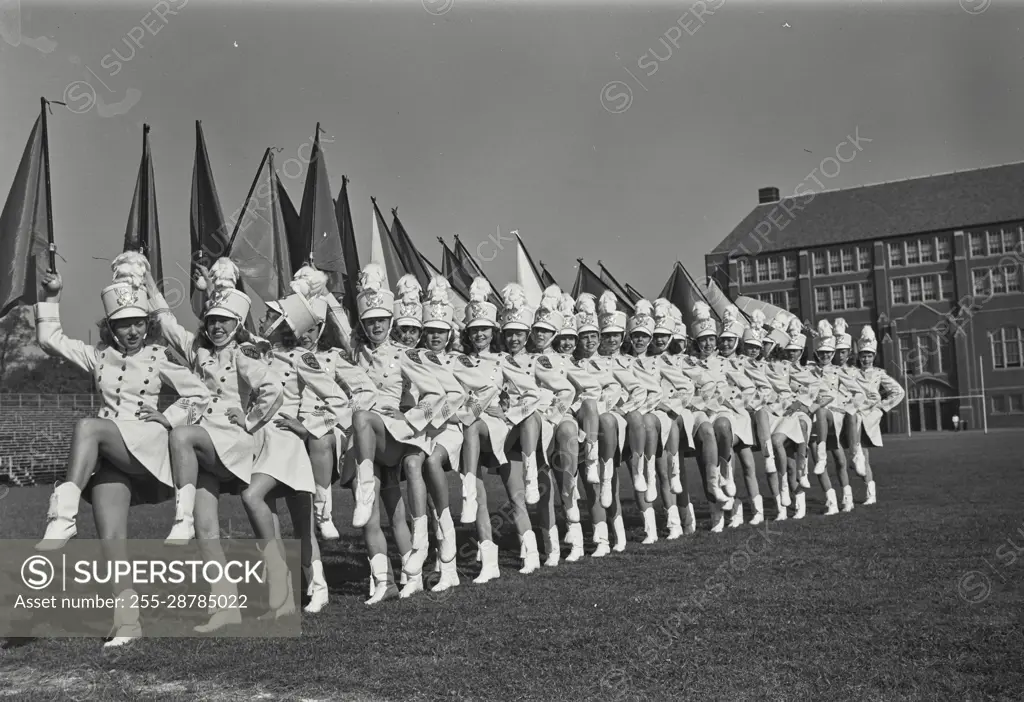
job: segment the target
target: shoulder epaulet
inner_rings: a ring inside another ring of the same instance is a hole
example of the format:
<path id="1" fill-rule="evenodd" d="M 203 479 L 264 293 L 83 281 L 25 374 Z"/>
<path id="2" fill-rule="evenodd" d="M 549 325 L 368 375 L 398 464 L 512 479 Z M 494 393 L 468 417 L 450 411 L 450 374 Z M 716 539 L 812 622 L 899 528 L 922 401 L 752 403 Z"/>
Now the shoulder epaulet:
<path id="1" fill-rule="evenodd" d="M 320 370 L 321 366 L 315 354 L 311 352 L 309 352 L 302 355 L 301 359 L 304 364 L 311 368 L 315 370 Z"/>

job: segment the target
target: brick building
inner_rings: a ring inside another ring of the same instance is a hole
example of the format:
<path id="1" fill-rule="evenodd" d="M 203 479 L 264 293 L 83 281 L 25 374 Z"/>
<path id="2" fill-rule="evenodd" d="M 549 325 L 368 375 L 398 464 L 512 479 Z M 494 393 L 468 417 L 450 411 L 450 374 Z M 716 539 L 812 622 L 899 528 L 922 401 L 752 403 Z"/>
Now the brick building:
<path id="1" fill-rule="evenodd" d="M 889 431 L 924 431 L 952 428 L 952 416 L 957 415 L 973 429 L 983 425 L 982 400 L 959 397 L 982 394 L 983 385 L 989 427 L 1024 427 L 1024 162 L 780 199 L 778 188 L 761 188 L 758 204 L 706 258 L 707 275 L 733 298 L 740 294 L 770 302 L 813 324 L 821 318 L 845 317 L 855 340 L 863 324 L 873 324 L 880 341 L 878 363 L 908 388 L 908 405 L 889 416 Z"/>

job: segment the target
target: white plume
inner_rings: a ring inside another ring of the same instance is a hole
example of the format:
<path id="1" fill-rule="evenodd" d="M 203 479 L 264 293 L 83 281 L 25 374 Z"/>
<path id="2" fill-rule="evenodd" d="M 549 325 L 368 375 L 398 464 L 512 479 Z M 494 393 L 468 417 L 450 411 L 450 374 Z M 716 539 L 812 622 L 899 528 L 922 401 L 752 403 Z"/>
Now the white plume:
<path id="1" fill-rule="evenodd" d="M 141 253 L 134 251 L 129 251 L 116 256 L 111 265 L 114 282 L 129 282 L 135 287 L 143 287 L 145 283 L 145 277 L 150 268 L 148 260 Z"/>
<path id="2" fill-rule="evenodd" d="M 411 274 L 405 274 L 399 280 L 396 289 L 397 294 L 404 303 L 419 302 L 422 289 L 415 275 Z"/>
<path id="3" fill-rule="evenodd" d="M 848 324 L 844 318 L 840 317 L 835 320 L 833 324 L 833 327 L 836 335 L 840 336 L 846 334 L 848 328 Z"/>
<path id="4" fill-rule="evenodd" d="M 734 305 L 730 305 L 723 311 L 723 324 L 728 325 L 740 322 L 740 310 Z"/>
<path id="5" fill-rule="evenodd" d="M 755 328 L 760 330 L 764 326 L 765 320 L 765 316 L 763 310 L 756 310 L 751 314 L 751 318 Z"/>
<path id="6" fill-rule="evenodd" d="M 803 329 L 803 324 L 798 318 L 794 317 L 789 321 L 788 328 L 788 332 L 790 336 L 795 336 L 802 333 Z"/>
<path id="7" fill-rule="evenodd" d="M 563 293 L 559 302 L 558 310 L 563 316 L 567 320 L 574 315 L 575 308 L 576 304 L 572 297 L 569 293 Z"/>
<path id="8" fill-rule="evenodd" d="M 470 292 L 470 302 L 486 302 L 492 291 L 491 286 L 487 279 L 482 276 L 475 277 L 471 285 Z"/>
<path id="9" fill-rule="evenodd" d="M 831 324 L 829 323 L 827 319 L 820 319 L 817 324 L 817 335 L 822 338 L 831 337 L 833 336 L 833 332 Z"/>
<path id="10" fill-rule="evenodd" d="M 556 285 L 550 285 L 543 292 L 542 298 L 540 302 L 540 308 L 553 311 L 557 310 L 561 299 L 561 289 Z"/>
<path id="11" fill-rule="evenodd" d="M 706 320 L 712 318 L 711 310 L 707 303 L 697 301 L 699 302 L 694 303 L 692 312 L 696 320 Z"/>
<path id="12" fill-rule="evenodd" d="M 875 333 L 873 329 L 870 325 L 866 325 L 861 329 L 860 340 L 861 343 L 877 341 Z"/>
<path id="13" fill-rule="evenodd" d="M 527 306 L 528 302 L 524 289 L 517 283 L 508 283 L 502 290 L 501 294 L 505 307 L 518 308 Z"/>
<path id="14" fill-rule="evenodd" d="M 617 309 L 617 300 L 615 294 L 610 291 L 606 291 L 600 296 L 599 303 L 600 312 L 605 315 L 615 313 Z"/>
<path id="15" fill-rule="evenodd" d="M 327 291 L 328 277 L 326 273 L 308 265 L 302 267 L 294 274 L 293 279 L 290 284 L 290 289 L 308 299 L 314 299 L 323 296 Z"/>
<path id="16" fill-rule="evenodd" d="M 576 301 L 576 311 L 579 313 L 589 314 L 593 315 L 596 314 L 596 299 L 594 295 L 590 293 L 582 293 Z"/>
<path id="17" fill-rule="evenodd" d="M 429 301 L 450 303 L 450 293 L 451 287 L 447 279 L 439 275 L 434 275 L 429 282 L 427 290 Z"/>
<path id="18" fill-rule="evenodd" d="M 385 287 L 386 276 L 383 268 L 378 263 L 369 263 L 361 270 L 359 281 L 359 289 L 378 292 Z"/>
<path id="19" fill-rule="evenodd" d="M 639 316 L 640 315 L 653 316 L 654 306 L 651 302 L 645 299 L 641 299 L 635 303 L 635 315 Z"/>
<path id="20" fill-rule="evenodd" d="M 658 298 L 653 302 L 655 316 L 662 317 L 668 317 L 672 318 L 671 303 L 670 301 L 664 298 Z"/>
<path id="21" fill-rule="evenodd" d="M 209 270 L 210 278 L 212 279 L 215 290 L 210 293 L 220 290 L 236 288 L 240 272 L 236 264 L 227 257 L 223 257 L 216 260 Z M 205 278 L 199 278 L 196 282 L 196 287 L 201 290 L 207 290 L 207 284 Z"/>

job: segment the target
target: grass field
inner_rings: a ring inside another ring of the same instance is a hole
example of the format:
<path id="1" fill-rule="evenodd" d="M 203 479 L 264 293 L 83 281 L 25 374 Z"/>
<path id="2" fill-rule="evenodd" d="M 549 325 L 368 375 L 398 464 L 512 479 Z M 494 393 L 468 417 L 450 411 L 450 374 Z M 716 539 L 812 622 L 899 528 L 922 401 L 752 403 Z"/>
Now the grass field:
<path id="1" fill-rule="evenodd" d="M 368 567 L 354 530 L 344 528 L 342 540 L 323 547 L 332 602 L 320 616 L 304 615 L 301 639 L 143 639 L 117 653 L 102 653 L 99 641 L 84 639 L 9 641 L 0 652 L 0 697 L 15 700 L 238 700 L 586 699 L 590 700 L 745 699 L 957 700 L 1020 699 L 1024 696 L 1024 558 L 1005 544 L 1024 544 L 1024 432 L 968 433 L 895 439 L 873 456 L 880 503 L 862 508 L 864 483 L 853 477 L 858 507 L 850 514 L 821 517 L 824 499 L 814 484 L 807 519 L 708 534 L 706 504 L 695 503 L 701 527 L 695 536 L 641 547 L 642 521 L 631 501 L 624 506 L 631 543 L 625 552 L 519 576 L 516 537 L 510 525 L 501 530 L 503 577 L 485 586 L 464 582 L 452 592 L 365 607 Z M 36 538 L 43 533 L 47 488 L 14 489 L 0 503 L 0 538 Z M 132 533 L 161 539 L 172 521 L 173 504 L 133 511 Z M 237 498 L 223 508 L 223 519 L 242 537 L 249 530 Z M 351 499 L 336 491 L 336 524 L 350 517 Z M 80 537 L 95 535 L 87 508 L 80 517 Z M 464 575 L 475 576 L 478 566 L 469 558 L 459 562 Z M 472 529 L 459 526 L 460 543 L 471 539 Z"/>

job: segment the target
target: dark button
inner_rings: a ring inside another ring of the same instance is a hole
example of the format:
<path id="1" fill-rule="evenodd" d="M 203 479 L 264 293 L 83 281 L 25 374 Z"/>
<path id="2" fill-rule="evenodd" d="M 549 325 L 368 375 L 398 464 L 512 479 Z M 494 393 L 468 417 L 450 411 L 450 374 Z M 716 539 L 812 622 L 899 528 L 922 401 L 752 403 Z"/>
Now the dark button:
<path id="1" fill-rule="evenodd" d="M 106 357 L 106 353 L 104 352 L 101 353 L 101 358 L 105 358 Z"/>
<path id="2" fill-rule="evenodd" d="M 122 371 L 126 370 L 126 365 L 122 365 L 121 369 Z"/>
<path id="3" fill-rule="evenodd" d="M 286 377 L 290 376 L 290 372 L 284 372 L 284 376 Z"/>
<path id="4" fill-rule="evenodd" d="M 123 376 L 119 376 L 118 378 L 118 382 L 119 381 L 123 380 Z"/>
<path id="5" fill-rule="evenodd" d="M 282 386 L 286 386 L 287 384 L 286 382 L 282 381 Z"/>
<path id="6" fill-rule="evenodd" d="M 217 391 L 217 395 L 219 396 L 223 394 L 223 390 L 219 389 Z"/>
<path id="7" fill-rule="evenodd" d="M 206 410 L 208 414 L 212 414 L 214 409 L 210 408 Z"/>
<path id="8" fill-rule="evenodd" d="M 226 378 L 222 377 L 221 379 L 220 377 L 220 382 L 226 382 Z"/>
<path id="9" fill-rule="evenodd" d="M 117 388 L 115 392 L 118 394 L 120 394 L 121 390 L 120 388 Z"/>
<path id="10" fill-rule="evenodd" d="M 120 405 L 121 403 L 121 398 L 117 398 L 116 403 L 116 404 Z"/>
<path id="11" fill-rule="evenodd" d="M 151 367 L 149 367 L 148 370 L 148 372 L 153 372 L 153 368 Z"/>
<path id="12" fill-rule="evenodd" d="M 294 357 L 295 353 L 293 352 L 294 353 L 289 353 L 289 356 L 287 357 L 291 358 Z"/>
<path id="13" fill-rule="evenodd" d="M 144 390 L 140 390 L 140 395 L 144 395 L 145 394 L 145 390 L 143 389 Z"/>
<path id="14" fill-rule="evenodd" d="M 138 406 L 142 407 L 145 404 L 141 401 L 139 401 L 138 404 Z"/>
<path id="15" fill-rule="evenodd" d="M 219 397 L 214 397 L 213 400 L 214 404 L 215 403 L 219 401 Z"/>
<path id="16" fill-rule="evenodd" d="M 231 370 L 231 366 L 229 365 L 225 367 L 225 370 Z"/>
<path id="17" fill-rule="evenodd" d="M 144 384 L 149 384 L 150 380 L 148 379 L 147 378 L 144 382 Z"/>

